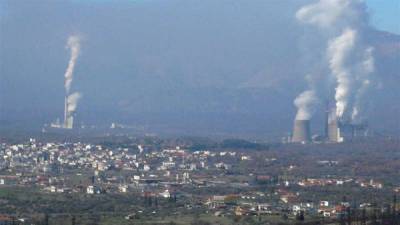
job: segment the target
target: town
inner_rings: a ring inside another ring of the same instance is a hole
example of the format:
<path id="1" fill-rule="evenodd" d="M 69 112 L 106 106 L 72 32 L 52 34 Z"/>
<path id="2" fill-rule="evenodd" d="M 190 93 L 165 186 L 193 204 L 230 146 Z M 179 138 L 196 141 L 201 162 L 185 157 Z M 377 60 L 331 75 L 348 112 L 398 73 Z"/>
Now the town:
<path id="1" fill-rule="evenodd" d="M 104 224 L 292 224 L 340 224 L 345 221 L 356 224 L 378 224 L 371 221 L 394 225 L 399 219 L 399 204 L 396 198 L 400 191 L 400 178 L 398 174 L 400 163 L 399 140 L 389 139 L 336 144 L 267 144 L 235 139 L 229 139 L 217 141 L 192 138 L 168 139 L 149 137 L 120 136 L 88 139 L 84 141 L 40 141 L 34 138 L 18 141 L 2 141 L 0 152 L 0 224 Z"/>

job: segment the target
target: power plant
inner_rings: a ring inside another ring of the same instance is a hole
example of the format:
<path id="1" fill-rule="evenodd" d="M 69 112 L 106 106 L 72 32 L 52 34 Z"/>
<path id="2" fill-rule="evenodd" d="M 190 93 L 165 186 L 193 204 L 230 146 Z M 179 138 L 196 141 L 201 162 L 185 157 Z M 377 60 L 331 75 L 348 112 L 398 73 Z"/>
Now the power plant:
<path id="1" fill-rule="evenodd" d="M 74 128 L 74 112 L 69 111 L 68 108 L 70 108 L 68 100 L 68 98 L 66 95 L 64 102 L 64 119 L 62 123 L 61 123 L 59 119 L 58 119 L 54 122 L 50 124 L 50 127 L 53 128 L 72 129 Z"/>
<path id="2" fill-rule="evenodd" d="M 366 124 L 359 124 L 365 119 L 368 106 L 368 97 L 374 81 L 373 77 L 375 70 L 374 47 L 366 41 L 364 28 L 368 21 L 368 16 L 353 16 L 357 15 L 367 15 L 368 13 L 354 1 L 345 1 L 349 3 L 344 6 L 343 1 L 321 1 L 301 8 L 296 12 L 296 19 L 303 24 L 314 28 L 320 35 L 318 40 L 320 47 L 305 52 L 305 58 L 310 59 L 311 65 L 304 68 L 304 79 L 306 83 L 305 89 L 294 99 L 294 104 L 297 108 L 296 119 L 306 119 L 311 120 L 315 111 L 321 100 L 326 99 L 334 100 L 335 110 L 330 110 L 331 114 L 325 118 L 325 128 L 324 135 L 313 136 L 315 142 L 325 142 L 334 143 L 347 141 L 359 136 L 365 136 L 367 129 Z M 307 139 L 297 139 L 303 135 L 300 135 L 295 121 L 295 127 L 291 142 L 303 142 Z M 334 17 L 329 8 L 334 5 L 338 7 Z M 329 73 L 328 77 L 323 73 Z"/>
<path id="3" fill-rule="evenodd" d="M 66 71 L 64 75 L 65 80 L 64 85 L 65 89 L 64 106 L 64 120 L 62 124 L 58 119 L 55 123 L 51 123 L 50 126 L 51 128 L 74 129 L 74 117 L 75 113 L 81 94 L 78 92 L 71 93 L 71 86 L 73 79 L 73 74 L 76 62 L 79 55 L 80 49 L 80 40 L 79 36 L 72 35 L 68 39 L 67 43 L 67 47 L 71 53 L 69 62 Z"/>
<path id="4" fill-rule="evenodd" d="M 360 123 L 354 123 L 337 117 L 336 112 L 336 108 L 328 105 L 326 111 L 324 129 L 324 136 L 317 141 L 313 140 L 311 133 L 311 129 L 310 120 L 299 120 L 295 119 L 294 123 L 293 132 L 291 137 L 290 142 L 295 143 L 300 143 L 304 144 L 314 142 L 312 141 L 319 142 L 332 143 L 340 143 L 346 141 L 350 141 L 362 137 L 366 137 L 368 134 L 368 125 L 366 122 Z M 316 137 L 321 137 L 321 135 L 316 135 Z"/>
<path id="5" fill-rule="evenodd" d="M 310 120 L 295 120 L 294 123 L 293 133 L 292 142 L 297 143 L 307 143 L 311 142 L 311 141 Z"/>

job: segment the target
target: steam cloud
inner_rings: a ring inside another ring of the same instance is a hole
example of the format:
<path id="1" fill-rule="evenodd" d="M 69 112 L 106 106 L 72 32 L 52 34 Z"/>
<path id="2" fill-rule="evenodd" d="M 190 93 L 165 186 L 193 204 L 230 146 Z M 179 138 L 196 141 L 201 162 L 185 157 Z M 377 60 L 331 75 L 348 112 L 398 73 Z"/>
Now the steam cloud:
<path id="1" fill-rule="evenodd" d="M 81 98 L 81 94 L 79 92 L 75 92 L 71 94 L 71 86 L 73 79 L 73 74 L 76 62 L 80 52 L 80 40 L 79 36 L 73 35 L 68 38 L 67 45 L 67 49 L 71 50 L 71 54 L 69 62 L 64 77 L 65 75 L 65 84 L 66 100 L 64 124 L 65 128 L 69 128 L 69 129 L 73 127 L 73 114 L 76 110 L 78 103 L 79 99 Z"/>
<path id="2" fill-rule="evenodd" d="M 352 73 L 350 66 L 352 64 L 351 59 L 351 54 L 354 49 L 357 34 L 355 30 L 351 29 L 346 29 L 340 36 L 330 41 L 327 52 L 329 60 L 329 66 L 333 74 L 336 78 L 337 84 L 335 96 L 336 104 L 336 115 L 340 118 L 342 117 L 348 105 L 351 100 L 352 94 L 353 89 L 352 88 L 355 78 Z"/>
<path id="3" fill-rule="evenodd" d="M 317 95 L 316 97 L 315 91 L 311 90 L 307 90 L 302 93 L 295 99 L 294 103 L 298 109 L 296 116 L 296 120 L 309 120 L 314 112 L 314 105 L 318 100 Z"/>
<path id="4" fill-rule="evenodd" d="M 78 58 L 80 50 L 80 39 L 78 36 L 72 35 L 74 36 L 70 36 L 67 42 L 67 48 L 71 50 L 71 54 L 67 69 L 65 73 L 65 87 L 67 95 L 70 93 L 71 84 L 73 79 L 73 74 L 77 58 Z"/>
<path id="5" fill-rule="evenodd" d="M 374 67 L 373 48 L 364 43 L 363 34 L 368 31 L 368 16 L 365 4 L 362 0 L 320 0 L 313 4 L 307 5 L 299 9 L 296 14 L 296 18 L 302 23 L 312 25 L 312 27 L 318 29 L 322 35 L 326 44 L 325 57 L 320 63 L 327 64 L 335 81 L 335 91 L 334 98 L 336 102 L 336 117 L 350 119 L 354 122 L 360 121 L 365 112 L 366 104 L 365 97 L 367 94 L 372 82 L 371 76 L 374 71 Z M 309 89 L 298 96 L 295 101 L 298 111 L 296 118 L 302 116 L 312 117 L 313 107 L 319 98 L 310 94 L 311 93 L 316 94 L 315 86 L 311 85 Z M 311 76 L 311 82 L 316 78 Z M 325 77 L 326 82 L 329 82 L 328 77 Z"/>
<path id="6" fill-rule="evenodd" d="M 369 90 L 373 82 L 371 76 L 375 70 L 375 67 L 373 55 L 373 47 L 369 47 L 364 50 L 363 60 L 359 68 L 362 72 L 358 73 L 360 77 L 356 78 L 361 81 L 357 92 L 355 98 L 355 102 L 352 113 L 351 117 L 353 122 L 359 122 L 365 119 L 363 114 L 368 106 L 368 102 L 366 99 Z"/>
<path id="7" fill-rule="evenodd" d="M 68 104 L 67 108 L 67 112 L 70 114 L 76 111 L 77 106 L 78 102 L 81 97 L 81 94 L 78 92 L 77 92 L 70 94 L 67 98 L 67 102 Z"/>

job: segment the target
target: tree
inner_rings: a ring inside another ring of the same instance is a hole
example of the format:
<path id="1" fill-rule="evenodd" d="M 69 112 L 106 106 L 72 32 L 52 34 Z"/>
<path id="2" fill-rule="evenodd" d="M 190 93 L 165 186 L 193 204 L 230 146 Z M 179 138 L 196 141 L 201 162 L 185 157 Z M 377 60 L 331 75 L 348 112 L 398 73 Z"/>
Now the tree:
<path id="1" fill-rule="evenodd" d="M 192 221 L 191 224 L 192 225 L 210 225 L 212 224 L 208 222 L 203 220 L 198 220 L 196 219 Z"/>
<path id="2" fill-rule="evenodd" d="M 352 224 L 352 215 L 353 217 L 351 210 L 352 212 L 351 207 L 347 207 L 346 209 L 347 219 L 347 224 L 350 225 Z"/>
<path id="3" fill-rule="evenodd" d="M 76 217 L 74 216 L 72 216 L 71 221 L 71 225 L 76 225 Z"/>
<path id="4" fill-rule="evenodd" d="M 371 221 L 371 225 L 378 225 L 377 216 L 376 210 L 375 209 L 372 215 Z"/>
<path id="5" fill-rule="evenodd" d="M 395 194 L 393 197 L 392 215 L 392 223 L 393 225 L 397 225 L 399 224 L 398 221 L 399 223 L 398 219 L 397 210 L 396 205 L 397 207 L 397 197 Z"/>
<path id="6" fill-rule="evenodd" d="M 46 212 L 45 214 L 44 221 L 44 225 L 49 225 L 49 216 Z"/>
<path id="7" fill-rule="evenodd" d="M 362 210 L 361 223 L 361 225 L 366 225 L 366 210 L 364 207 Z"/>
<path id="8" fill-rule="evenodd" d="M 300 212 L 296 214 L 296 220 L 300 221 L 304 221 L 305 217 L 304 219 L 304 212 L 302 209 Z"/>

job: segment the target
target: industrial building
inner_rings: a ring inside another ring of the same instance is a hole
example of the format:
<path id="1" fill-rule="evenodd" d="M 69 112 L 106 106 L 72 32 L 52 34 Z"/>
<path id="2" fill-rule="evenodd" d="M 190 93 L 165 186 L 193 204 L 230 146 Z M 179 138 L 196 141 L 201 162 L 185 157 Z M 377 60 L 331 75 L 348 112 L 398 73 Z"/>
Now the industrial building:
<path id="1" fill-rule="evenodd" d="M 351 121 L 345 120 L 342 118 L 338 118 L 336 114 L 336 108 L 327 106 L 324 128 L 325 132 L 323 136 L 324 143 L 340 143 L 346 141 L 350 141 L 364 137 L 368 136 L 368 126 L 366 122 L 360 123 L 355 123 Z M 290 142 L 295 143 L 309 143 L 313 142 L 310 125 L 310 120 L 295 120 L 294 123 L 293 131 Z M 316 135 L 316 137 L 321 137 L 321 135 Z"/>
<path id="2" fill-rule="evenodd" d="M 62 124 L 58 118 L 55 122 L 54 122 L 50 124 L 50 128 L 56 128 L 69 129 L 73 129 L 74 127 L 74 114 L 73 110 L 72 112 L 68 110 L 69 105 L 68 101 L 68 97 L 66 95 L 64 105 L 64 120 Z"/>
<path id="3" fill-rule="evenodd" d="M 343 139 L 341 135 L 341 129 L 339 125 L 340 124 L 338 119 L 336 115 L 336 111 L 335 109 L 330 111 L 329 110 L 325 113 L 327 113 L 326 122 L 325 124 L 327 133 L 325 135 L 326 141 L 329 142 L 334 143 L 343 142 Z"/>
<path id="4" fill-rule="evenodd" d="M 294 123 L 294 127 L 293 131 L 292 142 L 297 143 L 306 143 L 311 142 L 311 137 L 310 120 L 295 120 Z"/>

